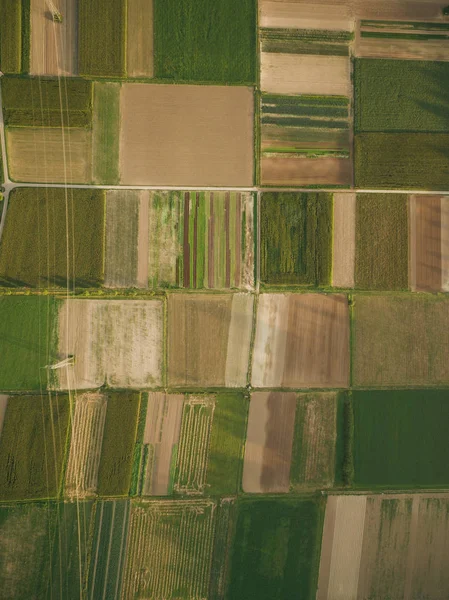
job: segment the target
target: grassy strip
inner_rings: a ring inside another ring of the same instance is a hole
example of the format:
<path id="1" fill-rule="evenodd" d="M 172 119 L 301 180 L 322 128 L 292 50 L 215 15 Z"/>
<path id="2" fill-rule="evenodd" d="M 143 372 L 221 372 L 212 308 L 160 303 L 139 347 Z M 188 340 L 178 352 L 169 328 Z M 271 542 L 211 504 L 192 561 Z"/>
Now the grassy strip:
<path id="1" fill-rule="evenodd" d="M 30 47 L 31 25 L 31 13 L 30 0 L 22 0 L 22 32 L 21 36 L 22 40 L 21 61 L 21 69 L 22 73 L 28 74 L 30 70 Z"/>
<path id="2" fill-rule="evenodd" d="M 355 186 L 364 188 L 446 190 L 449 186 L 449 134 L 399 133 L 364 133 L 355 136 Z"/>
<path id="3" fill-rule="evenodd" d="M 92 134 L 93 140 L 93 155 L 94 159 L 93 170 L 93 177 L 96 184 L 107 184 L 114 185 L 119 183 L 119 137 L 120 115 L 120 84 L 110 83 L 94 82 L 94 89 L 93 128 Z"/>
<path id="4" fill-rule="evenodd" d="M 67 396 L 18 396 L 9 398 L 0 443 L 0 500 L 19 500 L 54 497 L 58 495 L 69 421 L 69 402 Z"/>
<path id="5" fill-rule="evenodd" d="M 22 3 L 18 0 L 13 1 L 9 0 L 0 0 L 0 70 L 4 73 L 21 73 L 21 67 L 22 31 Z"/>
<path id="6" fill-rule="evenodd" d="M 262 40 L 262 52 L 277 53 L 304 54 L 322 55 L 349 56 L 349 46 L 346 44 L 329 43 L 320 41 L 307 41 L 292 39 L 283 39 L 279 40 L 273 39 Z"/>
<path id="7" fill-rule="evenodd" d="M 154 0 L 154 68 L 156 77 L 175 80 L 232 83 L 256 83 L 256 0 L 228 0 L 220 2 L 210 0 Z"/>
<path id="8" fill-rule="evenodd" d="M 108 395 L 108 402 L 98 478 L 98 495 L 103 496 L 122 496 L 127 495 L 130 488 L 133 464 L 133 458 L 136 435 L 137 422 L 139 415 L 139 406 L 140 402 L 138 393 L 112 393 Z"/>
<path id="9" fill-rule="evenodd" d="M 445 22 L 426 22 L 404 21 L 361 20 L 361 27 L 391 28 L 393 27 L 398 29 L 421 30 L 449 30 L 449 23 Z"/>
<path id="10" fill-rule="evenodd" d="M 332 107 L 336 106 L 349 108 L 349 99 L 344 96 L 327 96 L 305 95 L 294 95 L 290 96 L 270 93 L 261 93 L 262 104 L 273 104 L 278 107 L 283 106 L 323 106 Z"/>
<path id="11" fill-rule="evenodd" d="M 310 127 L 329 129 L 343 129 L 349 127 L 349 122 L 346 120 L 342 120 L 316 119 L 304 117 L 286 116 L 262 116 L 261 120 L 262 124 L 267 124 L 283 126 Z"/>
<path id="12" fill-rule="evenodd" d="M 80 74 L 86 76 L 111 77 L 120 77 L 126 74 L 125 38 L 127 11 L 126 0 L 89 0 L 79 0 L 78 15 L 78 30 L 79 70 Z"/>
<path id="13" fill-rule="evenodd" d="M 6 221 L 0 247 L 0 284 L 6 286 L 25 286 L 51 288 L 56 287 L 89 287 L 101 285 L 103 279 L 103 258 L 104 248 L 103 231 L 105 195 L 104 190 L 92 190 L 52 188 L 17 188 L 11 193 Z"/>
<path id="14" fill-rule="evenodd" d="M 345 486 L 351 486 L 354 479 L 354 413 L 352 396 L 350 392 L 345 392 L 343 398 L 343 453 L 342 476 L 342 481 Z"/>
<path id="15" fill-rule="evenodd" d="M 401 39 L 418 41 L 445 40 L 449 39 L 449 32 L 446 34 L 441 34 L 437 33 L 433 34 L 408 33 L 400 32 L 388 32 L 366 31 L 361 31 L 361 37 L 364 38 L 389 39 Z"/>
<path id="16" fill-rule="evenodd" d="M 348 118 L 348 108 L 344 106 L 306 105 L 301 103 L 296 104 L 269 104 L 262 101 L 262 116 L 269 114 L 299 116 L 338 118 Z"/>
<path id="17" fill-rule="evenodd" d="M 323 149 L 324 150 L 316 149 L 312 149 L 289 147 L 269 147 L 263 149 L 262 152 L 263 156 L 270 155 L 283 155 L 288 154 L 293 155 L 304 156 L 305 155 L 310 158 L 316 158 L 326 156 L 332 156 L 336 158 L 347 158 L 350 156 L 350 152 L 345 150 Z"/>
<path id="18" fill-rule="evenodd" d="M 261 40 L 302 40 L 319 41 L 339 43 L 349 43 L 353 38 L 353 33 L 348 31 L 309 29 L 270 28 L 260 28 L 260 34 Z"/>

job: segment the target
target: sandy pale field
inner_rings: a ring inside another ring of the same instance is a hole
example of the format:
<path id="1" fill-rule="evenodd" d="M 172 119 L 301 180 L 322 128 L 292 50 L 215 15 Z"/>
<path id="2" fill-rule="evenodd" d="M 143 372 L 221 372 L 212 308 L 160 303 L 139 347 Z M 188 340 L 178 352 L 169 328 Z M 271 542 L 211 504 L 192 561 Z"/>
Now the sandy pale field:
<path id="1" fill-rule="evenodd" d="M 127 0 L 127 73 L 128 77 L 153 77 L 153 0 Z"/>
<path id="2" fill-rule="evenodd" d="M 2 394 L 0 394 L 0 437 L 2 431 L 8 400 L 8 395 Z"/>
<path id="3" fill-rule="evenodd" d="M 355 245 L 355 226 L 356 204 L 356 194 L 350 193 L 337 193 L 333 195 L 333 252 L 332 283 L 334 287 L 349 288 L 354 288 Z"/>
<path id="4" fill-rule="evenodd" d="M 358 35 L 355 53 L 357 57 L 376 58 L 390 58 L 408 60 L 449 61 L 449 40 L 420 40 L 388 39 L 363 38 Z"/>

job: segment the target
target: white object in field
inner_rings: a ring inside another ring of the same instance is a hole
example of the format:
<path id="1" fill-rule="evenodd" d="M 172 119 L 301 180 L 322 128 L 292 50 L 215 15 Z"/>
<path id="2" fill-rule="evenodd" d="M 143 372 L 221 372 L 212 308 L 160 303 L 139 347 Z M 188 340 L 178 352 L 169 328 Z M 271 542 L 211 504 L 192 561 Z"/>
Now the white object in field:
<path id="1" fill-rule="evenodd" d="M 67 366 L 72 366 L 76 363 L 75 362 L 74 356 L 70 356 L 65 359 L 55 364 L 51 365 L 47 365 L 46 369 L 47 368 L 52 369 L 50 370 L 55 370 L 63 368 Z"/>

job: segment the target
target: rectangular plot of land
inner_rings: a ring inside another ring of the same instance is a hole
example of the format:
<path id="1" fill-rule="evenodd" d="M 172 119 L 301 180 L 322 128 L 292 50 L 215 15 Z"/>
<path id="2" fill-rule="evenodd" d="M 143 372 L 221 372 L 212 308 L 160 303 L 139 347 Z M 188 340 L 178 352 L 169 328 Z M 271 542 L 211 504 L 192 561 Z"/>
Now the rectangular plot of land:
<path id="1" fill-rule="evenodd" d="M 92 167 L 93 173 L 92 177 L 95 184 L 105 184 L 114 185 L 119 183 L 119 134 L 120 112 L 120 84 L 116 83 L 95 81 L 93 85 L 92 136 Z"/>
<path id="2" fill-rule="evenodd" d="M 313 186 L 318 184 L 331 186 L 336 185 L 349 186 L 351 184 L 352 172 L 352 166 L 351 161 L 347 158 L 326 157 L 316 158 L 308 158 L 304 156 L 292 157 L 288 156 L 263 156 L 261 160 L 261 181 L 262 185 L 284 185 Z"/>
<path id="3" fill-rule="evenodd" d="M 440 291 L 442 287 L 442 265 L 443 235 L 447 238 L 447 233 L 442 231 L 442 217 L 441 212 L 443 199 L 439 196 L 414 195 L 409 198 L 409 225 L 410 229 L 409 248 L 409 264 L 410 284 L 412 291 Z"/>
<path id="4" fill-rule="evenodd" d="M 291 1 L 261 0 L 259 3 L 260 16 L 259 27 L 274 28 L 291 28 L 337 30 L 350 30 L 354 27 L 350 8 L 344 4 L 332 4 L 328 3 L 319 5 L 310 3 L 299 2 L 295 0 Z"/>
<path id="5" fill-rule="evenodd" d="M 127 5 L 127 50 L 126 54 L 127 64 L 127 77 L 153 77 L 153 0 L 128 0 Z"/>
<path id="6" fill-rule="evenodd" d="M 332 284 L 335 287 L 348 288 L 354 288 L 355 242 L 356 200 L 356 194 L 344 193 L 338 193 L 333 195 L 333 254 L 332 277 Z"/>
<path id="7" fill-rule="evenodd" d="M 243 475 L 243 491 L 251 493 L 273 493 L 288 492 L 290 484 L 290 466 L 292 451 L 296 405 L 296 394 L 291 392 L 259 392 L 252 394 L 250 403 Z"/>

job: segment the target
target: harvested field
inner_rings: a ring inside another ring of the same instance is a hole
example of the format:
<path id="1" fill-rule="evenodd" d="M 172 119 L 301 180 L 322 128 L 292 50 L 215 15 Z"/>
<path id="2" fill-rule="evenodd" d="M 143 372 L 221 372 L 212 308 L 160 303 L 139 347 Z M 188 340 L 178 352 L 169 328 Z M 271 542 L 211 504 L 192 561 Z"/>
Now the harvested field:
<path id="1" fill-rule="evenodd" d="M 290 94 L 339 95 L 350 96 L 350 62 L 348 57 L 274 53 L 261 52 L 261 90 L 278 94 Z"/>
<path id="2" fill-rule="evenodd" d="M 388 296 L 374 295 L 366 296 L 358 294 L 354 300 L 353 341 L 353 385 L 370 387 L 446 385 L 449 381 L 449 304 L 447 299 L 442 297 L 415 295 Z"/>
<path id="3" fill-rule="evenodd" d="M 332 284 L 334 287 L 347 288 L 354 288 L 354 282 L 355 253 L 356 239 L 356 195 L 349 193 L 337 193 L 333 195 L 333 254 L 332 277 Z"/>
<path id="4" fill-rule="evenodd" d="M 193 598 L 206 598 L 208 594 L 215 525 L 215 503 L 205 500 L 161 501 L 136 502 L 131 505 L 127 551 L 123 580 L 122 598 L 174 598 L 178 597 Z"/>
<path id="5" fill-rule="evenodd" d="M 441 260 L 442 282 L 442 287 L 443 291 L 449 291 L 449 196 L 442 196 L 441 199 Z"/>
<path id="6" fill-rule="evenodd" d="M 6 410 L 9 396 L 4 394 L 0 394 L 0 438 L 2 432 Z"/>
<path id="7" fill-rule="evenodd" d="M 30 75 L 53 75 L 58 76 L 65 75 L 72 76 L 78 73 L 78 39 L 77 0 L 54 0 L 53 5 L 63 16 L 62 22 L 54 22 L 47 0 L 31 0 L 31 8 Z"/>
<path id="8" fill-rule="evenodd" d="M 290 474 L 290 484 L 294 491 L 310 488 L 314 489 L 334 486 L 335 475 L 337 433 L 337 394 L 333 392 L 328 393 L 320 392 L 312 394 L 299 394 L 297 403 Z"/>
<path id="9" fill-rule="evenodd" d="M 354 25 L 351 11 L 346 1 L 344 4 L 338 3 L 322 3 L 324 4 L 298 2 L 297 0 L 288 1 L 270 0 L 260 0 L 259 5 L 259 23 L 260 27 L 272 28 L 293 28 L 316 29 L 337 30 L 348 31 L 352 30 Z"/>
<path id="10" fill-rule="evenodd" d="M 122 84 L 121 94 L 120 172 L 122 184 L 151 184 L 158 185 L 251 186 L 253 181 L 253 89 L 242 87 L 153 85 L 135 84 Z"/>
<path id="11" fill-rule="evenodd" d="M 93 85 L 92 143 L 93 181 L 97 184 L 104 184 L 115 185 L 119 183 L 119 138 L 120 116 L 120 84 L 108 82 L 108 83 L 95 81 Z"/>
<path id="12" fill-rule="evenodd" d="M 71 422 L 71 438 L 68 462 L 66 470 L 65 485 L 65 495 L 78 498 L 96 493 L 98 485 L 98 474 L 107 408 L 107 397 L 102 394 L 86 393 L 76 397 L 75 407 Z"/>
<path id="13" fill-rule="evenodd" d="M 77 128 L 66 129 L 41 127 L 37 128 L 21 128 L 8 128 L 6 134 L 9 172 L 12 179 L 16 181 L 39 183 L 90 183 L 92 179 L 91 170 L 91 132 L 85 129 Z"/>
<path id="14" fill-rule="evenodd" d="M 280 185 L 289 186 L 350 186 L 352 177 L 352 162 L 347 158 L 336 158 L 331 156 L 327 156 L 320 158 L 309 158 L 306 156 L 288 157 L 278 156 L 264 156 L 261 160 L 261 183 L 265 186 L 275 186 Z"/>
<path id="15" fill-rule="evenodd" d="M 127 46 L 126 55 L 127 67 L 126 69 L 128 77 L 153 77 L 153 0 L 127 0 Z"/>
<path id="16" fill-rule="evenodd" d="M 259 299 L 252 371 L 252 386 L 257 388 L 266 387 L 347 387 L 349 380 L 349 317 L 347 299 L 344 295 L 304 294 L 261 294 Z"/>
<path id="17" fill-rule="evenodd" d="M 162 385 L 163 359 L 163 335 L 162 302 L 158 300 L 93 300 L 71 299 L 61 303 L 59 314 L 59 331 L 58 335 L 60 360 L 74 355 L 75 361 L 64 369 L 59 371 L 59 379 L 53 383 L 58 389 L 87 389 L 101 387 L 105 382 L 112 387 L 127 388 L 142 388 Z"/>
<path id="18" fill-rule="evenodd" d="M 292 392 L 258 392 L 251 395 L 249 414 L 243 474 L 243 491 L 251 493 L 275 493 L 288 492 L 290 487 L 290 465 L 291 461 L 296 407 L 296 394 Z"/>
<path id="19" fill-rule="evenodd" d="M 168 380 L 170 386 L 227 387 L 246 387 L 252 324 L 253 296 L 248 294 L 219 295 L 177 294 L 168 297 Z"/>

